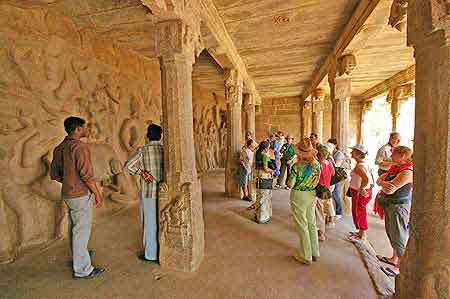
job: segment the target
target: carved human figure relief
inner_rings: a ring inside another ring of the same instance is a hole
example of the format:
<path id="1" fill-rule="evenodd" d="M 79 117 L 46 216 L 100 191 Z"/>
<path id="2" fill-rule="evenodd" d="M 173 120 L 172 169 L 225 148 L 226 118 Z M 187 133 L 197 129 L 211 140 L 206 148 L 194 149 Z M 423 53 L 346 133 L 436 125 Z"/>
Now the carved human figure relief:
<path id="1" fill-rule="evenodd" d="M 130 117 L 125 119 L 122 124 L 120 131 L 120 141 L 122 146 L 130 155 L 135 152 L 140 145 L 142 138 L 141 129 L 141 125 L 139 120 L 142 109 L 141 103 L 134 97 L 130 97 Z"/>
<path id="2" fill-rule="evenodd" d="M 190 210 L 191 183 L 184 183 L 173 195 L 173 199 L 168 198 L 168 186 L 164 183 L 162 183 L 159 190 L 165 200 L 170 200 L 170 202 L 164 207 L 160 213 L 160 225 L 161 229 L 160 234 L 160 242 L 163 244 L 174 244 L 174 246 L 179 246 L 183 247 L 188 246 L 187 242 L 190 234 L 189 228 L 190 224 L 189 213 L 186 212 Z M 181 244 L 177 242 L 181 239 Z"/>
<path id="3" fill-rule="evenodd" d="M 136 196 L 136 188 L 134 188 L 134 183 L 128 175 L 123 171 L 123 165 L 119 160 L 113 159 L 110 161 L 110 165 L 112 174 L 111 181 L 105 186 L 112 191 L 109 196 L 112 201 L 117 202 L 123 204 L 134 204 L 138 202 L 138 196 Z"/>

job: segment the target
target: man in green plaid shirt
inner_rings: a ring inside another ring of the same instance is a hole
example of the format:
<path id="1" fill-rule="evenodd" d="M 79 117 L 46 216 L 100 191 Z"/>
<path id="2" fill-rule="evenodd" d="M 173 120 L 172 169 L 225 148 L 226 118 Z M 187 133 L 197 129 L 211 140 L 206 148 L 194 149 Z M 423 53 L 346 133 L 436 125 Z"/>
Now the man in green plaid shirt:
<path id="1" fill-rule="evenodd" d="M 125 163 L 125 168 L 130 175 L 140 175 L 140 182 L 141 188 L 140 192 L 141 204 L 141 215 L 144 231 L 143 237 L 144 249 L 144 253 L 138 257 L 142 260 L 154 262 L 158 261 L 157 251 L 158 245 L 158 234 L 157 230 L 158 216 L 157 204 L 158 186 L 163 179 L 164 173 L 163 144 L 161 144 L 162 128 L 155 124 L 150 124 L 147 131 L 147 137 L 149 141 L 146 145 L 138 149 L 136 153 Z"/>

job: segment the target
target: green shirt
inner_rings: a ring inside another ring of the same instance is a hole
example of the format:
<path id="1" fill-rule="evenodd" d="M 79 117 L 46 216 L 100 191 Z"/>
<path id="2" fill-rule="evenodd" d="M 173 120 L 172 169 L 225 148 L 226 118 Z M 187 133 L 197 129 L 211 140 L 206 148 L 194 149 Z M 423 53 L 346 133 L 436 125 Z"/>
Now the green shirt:
<path id="1" fill-rule="evenodd" d="M 281 147 L 281 151 L 283 154 L 282 160 L 284 161 L 288 161 L 293 159 L 295 155 L 296 155 L 295 150 L 294 144 L 284 144 L 282 148 Z"/>
<path id="2" fill-rule="evenodd" d="M 266 153 L 263 153 L 262 155 L 263 167 L 268 167 L 266 168 L 270 167 L 268 166 L 271 159 L 270 158 Z"/>
<path id="3" fill-rule="evenodd" d="M 291 172 L 288 181 L 288 185 L 291 186 L 294 190 L 303 191 L 313 191 L 318 184 L 320 175 L 320 163 L 317 161 L 310 163 L 302 161 L 299 161 L 292 166 Z"/>

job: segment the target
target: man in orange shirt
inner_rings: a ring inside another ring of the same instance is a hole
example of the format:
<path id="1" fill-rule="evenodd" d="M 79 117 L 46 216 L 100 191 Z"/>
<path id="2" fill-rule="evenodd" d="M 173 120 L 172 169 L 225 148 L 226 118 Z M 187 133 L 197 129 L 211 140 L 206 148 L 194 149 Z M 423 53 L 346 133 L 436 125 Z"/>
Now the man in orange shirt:
<path id="1" fill-rule="evenodd" d="M 74 278 L 91 278 L 101 275 L 105 270 L 104 268 L 94 267 L 92 265 L 88 249 L 88 244 L 90 236 L 92 223 L 92 208 L 94 200 L 97 207 L 102 203 L 102 196 L 94 180 L 93 165 L 92 167 L 90 152 L 88 145 L 79 139 L 87 136 L 87 129 L 85 120 L 77 117 L 69 117 L 64 121 L 64 125 L 67 136 L 54 150 L 50 174 L 52 179 L 62 183 L 62 198 L 69 207 L 72 225 L 71 234 Z"/>

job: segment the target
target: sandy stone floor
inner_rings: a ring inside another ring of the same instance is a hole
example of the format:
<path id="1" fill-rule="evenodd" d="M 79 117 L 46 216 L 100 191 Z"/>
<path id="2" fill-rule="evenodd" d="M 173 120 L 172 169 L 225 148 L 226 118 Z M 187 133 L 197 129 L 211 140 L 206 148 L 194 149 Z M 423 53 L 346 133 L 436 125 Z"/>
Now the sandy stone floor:
<path id="1" fill-rule="evenodd" d="M 42 252 L 24 257 L 14 264 L 0 267 L 0 298 L 186 298 L 377 298 L 372 283 L 355 247 L 344 239 L 345 234 L 350 228 L 351 219 L 341 220 L 335 229 L 328 233 L 329 240 L 321 245 L 321 260 L 311 266 L 303 266 L 291 258 L 298 241 L 290 214 L 287 191 L 275 191 L 273 203 L 273 223 L 266 225 L 258 225 L 250 220 L 251 214 L 245 210 L 249 203 L 223 197 L 223 172 L 214 172 L 204 182 L 205 235 L 206 243 L 204 262 L 197 274 L 184 274 L 163 271 L 157 266 L 140 262 L 136 257 L 140 247 L 137 209 L 133 208 L 102 220 L 95 227 L 91 240 L 91 247 L 97 251 L 94 263 L 108 267 L 108 271 L 104 277 L 91 280 L 73 280 L 71 269 L 68 265 L 70 258 L 67 243 L 61 242 Z M 383 254 L 390 254 L 382 222 L 370 216 L 370 238 L 376 250 Z"/>

